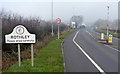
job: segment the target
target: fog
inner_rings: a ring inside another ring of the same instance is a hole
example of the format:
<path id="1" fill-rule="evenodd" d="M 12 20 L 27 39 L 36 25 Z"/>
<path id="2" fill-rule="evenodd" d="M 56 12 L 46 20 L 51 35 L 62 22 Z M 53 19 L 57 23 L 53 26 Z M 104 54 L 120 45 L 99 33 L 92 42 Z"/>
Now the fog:
<path id="1" fill-rule="evenodd" d="M 53 20 L 54 20 L 59 17 L 60 18 L 62 19 L 62 22 L 67 23 L 69 22 L 70 18 L 74 15 L 79 15 L 83 16 L 84 20 L 83 22 L 86 23 L 92 23 L 96 21 L 96 20 L 100 18 L 104 20 L 107 19 L 107 6 L 109 3 L 110 7 L 110 21 L 112 21 L 118 18 L 118 3 L 116 2 L 53 2 Z M 25 17 L 29 17 L 30 16 L 35 17 L 39 17 L 43 20 L 51 20 L 51 2 L 1 2 L 0 5 L 0 9 L 3 9 L 9 12 L 10 11 L 12 13 L 16 13 Z"/>

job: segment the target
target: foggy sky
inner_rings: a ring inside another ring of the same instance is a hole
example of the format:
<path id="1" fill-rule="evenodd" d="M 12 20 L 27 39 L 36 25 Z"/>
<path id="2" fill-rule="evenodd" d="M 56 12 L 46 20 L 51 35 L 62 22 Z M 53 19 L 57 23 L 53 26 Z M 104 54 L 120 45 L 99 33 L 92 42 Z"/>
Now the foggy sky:
<path id="1" fill-rule="evenodd" d="M 54 20 L 59 17 L 60 18 L 62 19 L 62 22 L 68 23 L 70 19 L 73 15 L 82 15 L 84 19 L 84 23 L 92 23 L 96 21 L 96 20 L 100 18 L 102 19 L 106 19 L 107 17 L 107 7 L 108 3 L 106 2 L 54 2 L 53 5 L 53 16 L 54 16 L 53 18 Z M 1 2 L 0 5 L 0 9 L 4 8 L 5 10 L 10 11 L 14 13 L 16 13 L 25 17 L 29 17 L 30 16 L 35 17 L 39 17 L 44 20 L 51 20 L 51 2 Z M 110 8 L 110 19 L 111 21 L 118 18 L 118 3 L 116 2 L 109 2 Z"/>

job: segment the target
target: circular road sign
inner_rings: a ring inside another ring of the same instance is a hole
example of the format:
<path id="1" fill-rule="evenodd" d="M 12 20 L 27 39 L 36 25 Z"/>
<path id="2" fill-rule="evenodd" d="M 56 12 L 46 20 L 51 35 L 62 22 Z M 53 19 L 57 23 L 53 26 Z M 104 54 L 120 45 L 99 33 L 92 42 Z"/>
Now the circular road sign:
<path id="1" fill-rule="evenodd" d="M 59 18 L 57 18 L 56 21 L 57 24 L 60 24 L 61 23 L 61 19 Z"/>

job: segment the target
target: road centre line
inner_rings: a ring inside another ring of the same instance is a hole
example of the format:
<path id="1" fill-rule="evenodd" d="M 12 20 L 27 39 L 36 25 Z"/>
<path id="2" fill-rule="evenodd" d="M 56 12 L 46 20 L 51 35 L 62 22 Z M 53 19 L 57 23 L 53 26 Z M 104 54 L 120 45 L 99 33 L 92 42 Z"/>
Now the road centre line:
<path id="1" fill-rule="evenodd" d="M 95 39 L 90 32 L 86 31 L 89 35 Z"/>
<path id="2" fill-rule="evenodd" d="M 77 35 L 78 35 L 79 31 L 78 31 L 73 38 L 73 41 L 75 44 L 84 54 L 92 63 L 102 74 L 105 74 L 104 70 L 91 58 L 83 49 L 79 46 L 75 40 Z"/>
<path id="3" fill-rule="evenodd" d="M 112 47 L 108 45 L 103 44 L 106 46 L 116 51 L 120 52 L 119 50 Z"/>

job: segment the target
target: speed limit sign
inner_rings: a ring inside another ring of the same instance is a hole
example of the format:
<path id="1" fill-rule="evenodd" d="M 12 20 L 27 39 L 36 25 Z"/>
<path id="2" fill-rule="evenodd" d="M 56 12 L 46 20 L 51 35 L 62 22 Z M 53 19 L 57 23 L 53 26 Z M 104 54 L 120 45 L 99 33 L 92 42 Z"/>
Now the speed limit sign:
<path id="1" fill-rule="evenodd" d="M 57 18 L 56 21 L 57 24 L 60 24 L 61 23 L 61 19 L 59 18 Z"/>

